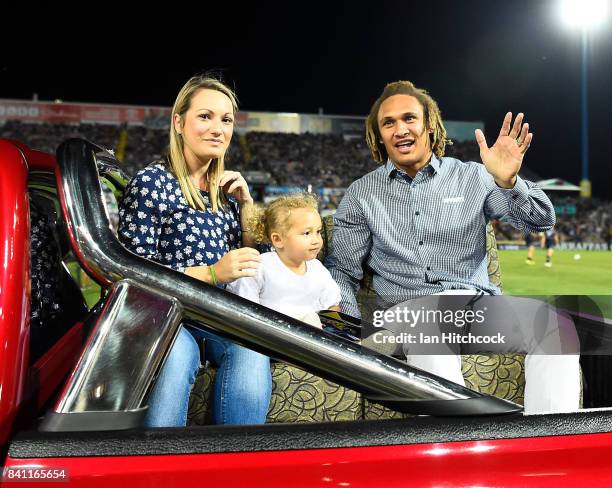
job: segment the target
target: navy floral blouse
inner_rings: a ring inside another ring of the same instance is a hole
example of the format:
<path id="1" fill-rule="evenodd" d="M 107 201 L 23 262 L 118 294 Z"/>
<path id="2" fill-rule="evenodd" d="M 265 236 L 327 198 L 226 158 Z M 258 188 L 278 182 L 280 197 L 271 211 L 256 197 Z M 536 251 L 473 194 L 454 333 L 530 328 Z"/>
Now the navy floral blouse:
<path id="1" fill-rule="evenodd" d="M 189 206 L 183 195 L 177 180 L 164 162 L 156 162 L 142 170 L 132 179 L 126 188 L 119 209 L 119 222 L 118 235 L 120 240 L 127 249 L 141 256 L 182 272 L 186 267 L 213 264 L 229 251 L 241 247 L 241 234 L 238 202 L 232 197 L 227 197 L 229 203 L 216 212 L 212 212 L 208 192 L 202 191 L 202 196 L 207 207 L 206 211 L 196 210 Z"/>

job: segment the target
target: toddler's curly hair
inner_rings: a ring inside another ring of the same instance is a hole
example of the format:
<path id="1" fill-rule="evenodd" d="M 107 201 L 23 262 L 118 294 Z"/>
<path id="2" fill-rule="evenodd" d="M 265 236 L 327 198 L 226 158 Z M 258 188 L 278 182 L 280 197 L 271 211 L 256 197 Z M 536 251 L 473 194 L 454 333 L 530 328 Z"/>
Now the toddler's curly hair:
<path id="1" fill-rule="evenodd" d="M 314 194 L 305 192 L 303 193 L 291 194 L 279 197 L 264 207 L 257 204 L 248 220 L 248 228 L 257 243 L 270 243 L 272 233 L 277 232 L 281 234 L 285 233 L 290 227 L 290 218 L 293 212 L 298 209 L 312 209 L 318 212 L 318 200 Z"/>

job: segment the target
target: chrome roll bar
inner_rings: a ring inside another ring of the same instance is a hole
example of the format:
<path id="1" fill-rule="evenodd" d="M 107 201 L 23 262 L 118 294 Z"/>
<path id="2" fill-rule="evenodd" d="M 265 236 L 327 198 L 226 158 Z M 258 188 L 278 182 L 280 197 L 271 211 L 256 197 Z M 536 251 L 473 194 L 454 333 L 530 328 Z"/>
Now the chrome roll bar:
<path id="1" fill-rule="evenodd" d="M 68 418 L 63 422 L 46 422 L 49 430 L 70 429 L 70 417 L 81 415 L 103 417 L 106 412 L 109 419 L 116 419 L 119 413 L 139 412 L 162 360 L 178 330 L 180 319 L 186 319 L 198 326 L 224 336 L 256 351 L 295 365 L 360 392 L 383 403 L 390 400 L 395 408 L 406 412 L 448 415 L 473 415 L 514 413 L 520 411 L 520 405 L 478 393 L 336 336 L 135 255 L 121 246 L 112 230 L 105 209 L 98 171 L 100 167 L 107 167 L 113 157 L 89 141 L 71 138 L 58 148 L 57 186 L 63 213 L 73 250 L 84 269 L 104 288 L 114 285 L 80 360 L 55 408 L 54 415 Z M 154 321 L 155 311 L 133 311 L 134 303 L 145 299 L 152 303 L 158 302 L 163 318 Z M 144 337 L 143 330 L 152 335 L 135 350 L 131 346 L 133 336 Z M 100 428 L 123 428 L 131 423 L 112 420 L 107 424 L 100 422 Z M 100 389 L 100 383 L 107 378 L 116 383 L 112 388 Z M 113 345 L 112 354 L 99 354 L 109 345 Z M 141 415 L 134 415 L 133 427 L 141 420 Z"/>

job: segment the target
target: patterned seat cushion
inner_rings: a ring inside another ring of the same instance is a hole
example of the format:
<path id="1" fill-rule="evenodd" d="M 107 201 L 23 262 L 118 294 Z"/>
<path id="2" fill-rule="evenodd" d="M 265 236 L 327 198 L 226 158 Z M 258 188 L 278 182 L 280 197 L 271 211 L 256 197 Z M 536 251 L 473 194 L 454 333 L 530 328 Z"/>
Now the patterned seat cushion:
<path id="1" fill-rule="evenodd" d="M 285 363 L 272 363 L 272 376 L 273 392 L 266 422 L 314 422 L 352 420 L 358 420 L 362 418 L 362 399 L 359 393 Z M 192 425 L 206 425 L 211 423 L 211 387 L 217 370 L 210 365 L 202 369 L 197 377 L 189 402 L 188 423 Z"/>
<path id="2" fill-rule="evenodd" d="M 272 368 L 273 392 L 266 422 L 312 422 L 369 419 L 380 419 L 405 418 L 410 416 L 392 410 L 379 404 L 368 401 L 360 394 L 350 389 L 321 378 L 285 363 L 273 363 Z M 523 405 L 524 392 L 524 355 L 516 354 L 493 354 L 491 355 L 466 355 L 462 357 L 462 368 L 466 386 L 476 391 L 497 396 Z M 190 397 L 188 420 L 190 425 L 207 425 L 211 423 L 210 397 L 216 369 L 212 365 L 201 369 Z"/>
<path id="3" fill-rule="evenodd" d="M 357 420 L 361 418 L 361 395 L 354 391 L 290 365 L 282 363 L 274 363 L 272 369 L 273 393 L 268 414 L 268 422 L 299 422 Z"/>

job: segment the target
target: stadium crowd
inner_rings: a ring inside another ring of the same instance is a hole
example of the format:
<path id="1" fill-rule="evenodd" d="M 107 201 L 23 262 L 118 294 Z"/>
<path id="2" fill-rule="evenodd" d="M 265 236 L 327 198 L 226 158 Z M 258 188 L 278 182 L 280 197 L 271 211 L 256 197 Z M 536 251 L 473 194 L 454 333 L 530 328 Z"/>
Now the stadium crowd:
<path id="1" fill-rule="evenodd" d="M 271 173 L 270 185 L 329 187 L 346 187 L 353 181 L 376 167 L 363 138 L 346 139 L 339 135 L 329 134 L 293 134 L 252 131 L 232 139 L 227 160 L 227 166 L 240 171 L 260 171 Z M 8 121 L 0 129 L 1 137 L 23 141 L 32 148 L 54 153 L 59 143 L 71 137 L 81 137 L 92 141 L 118 154 L 120 133 L 126 131 L 126 144 L 121 158 L 127 174 L 132 175 L 152 161 L 160 159 L 165 153 L 168 142 L 166 128 L 151 128 L 140 126 L 123 126 L 92 124 L 43 124 Z M 474 141 L 456 142 L 448 148 L 448 155 L 464 160 L 474 160 L 478 158 L 478 148 Z"/>
<path id="2" fill-rule="evenodd" d="M 75 137 L 84 138 L 106 148 L 115 149 L 117 145 L 120 128 L 114 125 L 90 124 L 73 124 L 57 123 L 51 124 L 27 123 L 9 120 L 0 126 L 0 137 L 19 141 L 27 144 L 30 148 L 54 154 L 59 144 L 65 140 Z"/>
<path id="3" fill-rule="evenodd" d="M 252 131 L 232 137 L 226 165 L 231 169 L 246 172 L 258 172 L 269 175 L 268 185 L 321 188 L 345 188 L 352 182 L 376 167 L 363 138 L 347 138 L 333 134 L 294 134 Z M 93 124 L 43 124 L 8 121 L 0 127 L 0 137 L 22 141 L 32 148 L 54 153 L 60 142 L 72 137 L 82 137 L 114 151 L 122 161 L 127 174 L 132 175 L 153 161 L 164 156 L 168 142 L 167 128 L 155 128 L 140 126 L 124 126 Z M 612 233 L 612 203 L 594 199 L 550 196 L 557 210 L 557 227 L 562 242 L 590 242 L 610 244 Z M 446 148 L 446 155 L 463 160 L 480 160 L 478 147 L 475 141 L 456 141 Z M 521 233 L 508 224 L 495 222 L 497 240 L 522 241 Z M 324 208 L 333 209 L 339 201 L 341 194 L 335 193 L 324 199 Z M 121 149 L 120 142 L 122 138 L 125 142 Z"/>

